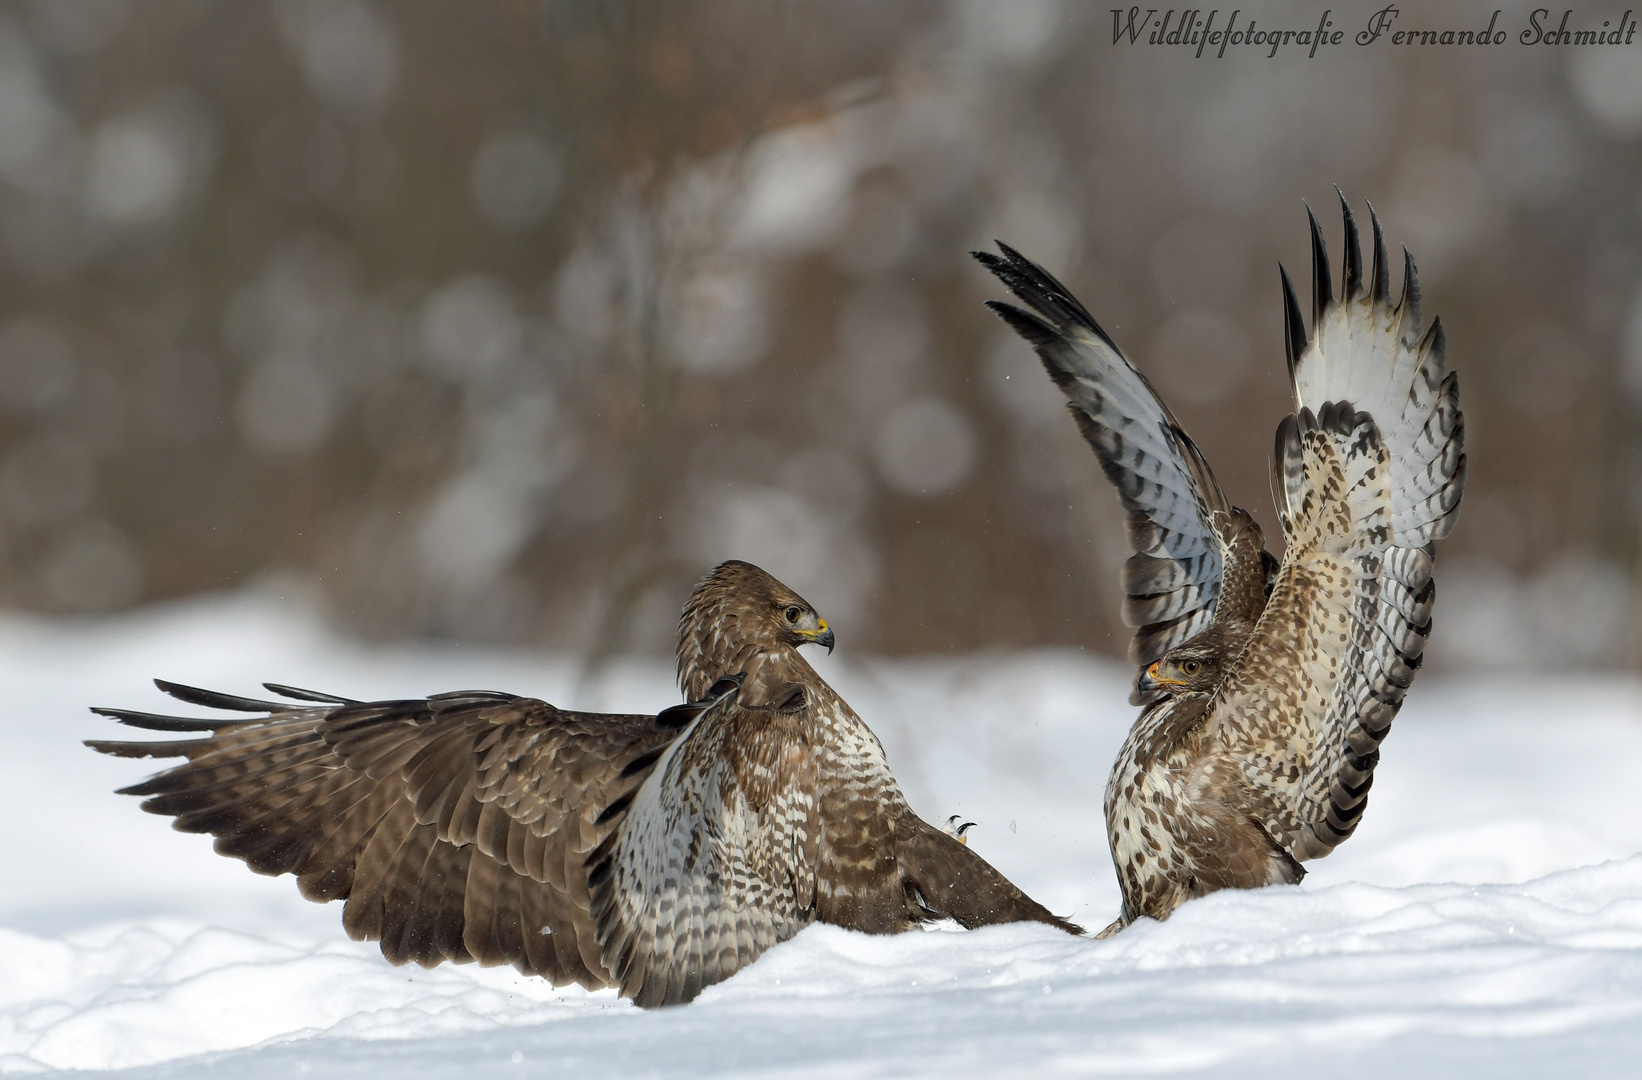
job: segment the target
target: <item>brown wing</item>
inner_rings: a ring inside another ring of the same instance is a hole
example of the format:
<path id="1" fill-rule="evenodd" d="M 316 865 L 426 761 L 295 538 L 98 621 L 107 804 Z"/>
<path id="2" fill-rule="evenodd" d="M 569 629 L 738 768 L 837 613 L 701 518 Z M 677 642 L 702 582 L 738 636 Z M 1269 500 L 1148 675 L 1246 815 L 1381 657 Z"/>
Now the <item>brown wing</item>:
<path id="1" fill-rule="evenodd" d="M 1251 624 L 1259 615 L 1276 562 L 1264 549 L 1259 529 L 1247 513 L 1229 505 L 1204 457 L 1142 374 L 1134 368 L 1085 308 L 1051 274 L 1001 243 L 1003 258 L 979 251 L 972 254 L 1033 311 L 991 301 L 987 305 L 1035 348 L 1049 374 L 1066 395 L 1073 415 L 1128 512 L 1131 555 L 1123 570 L 1125 624 L 1135 628 L 1128 658 L 1142 668 L 1229 615 Z M 1131 703 L 1144 705 L 1157 698 L 1136 690 Z"/>
<path id="2" fill-rule="evenodd" d="M 312 706 L 246 699 L 162 683 L 160 688 L 192 704 L 264 713 L 252 719 L 184 719 L 118 710 L 95 710 L 142 729 L 212 734 L 171 742 L 90 742 L 91 747 L 117 756 L 189 759 L 123 792 L 145 796 L 144 810 L 175 817 L 178 830 L 214 834 L 218 853 L 242 859 L 259 874 L 296 874 L 302 895 L 317 901 L 344 899 L 344 927 L 357 940 L 378 940 L 389 961 L 510 963 L 525 973 L 596 988 L 610 982 L 590 913 L 584 861 L 620 818 L 606 809 L 632 795 L 693 713 L 687 707 L 657 716 L 572 714 L 535 699 L 485 692 L 445 694 L 423 700 L 362 703 L 299 692 Z"/>

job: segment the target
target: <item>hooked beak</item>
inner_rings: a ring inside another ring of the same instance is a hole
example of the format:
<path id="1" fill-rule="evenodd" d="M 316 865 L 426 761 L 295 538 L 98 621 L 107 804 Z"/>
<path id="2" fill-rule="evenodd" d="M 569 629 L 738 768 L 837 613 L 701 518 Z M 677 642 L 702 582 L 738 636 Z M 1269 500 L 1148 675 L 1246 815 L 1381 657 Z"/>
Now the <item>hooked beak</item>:
<path id="1" fill-rule="evenodd" d="M 1162 688 L 1183 685 L 1181 680 L 1173 679 L 1160 676 L 1159 672 L 1161 660 L 1153 662 L 1137 680 L 1137 688 L 1143 694 L 1152 692 Z"/>
<path id="2" fill-rule="evenodd" d="M 800 631 L 800 635 L 805 639 L 805 643 L 811 643 L 824 646 L 830 654 L 833 650 L 835 642 L 834 634 L 825 620 L 818 618 L 817 627 L 813 630 Z"/>

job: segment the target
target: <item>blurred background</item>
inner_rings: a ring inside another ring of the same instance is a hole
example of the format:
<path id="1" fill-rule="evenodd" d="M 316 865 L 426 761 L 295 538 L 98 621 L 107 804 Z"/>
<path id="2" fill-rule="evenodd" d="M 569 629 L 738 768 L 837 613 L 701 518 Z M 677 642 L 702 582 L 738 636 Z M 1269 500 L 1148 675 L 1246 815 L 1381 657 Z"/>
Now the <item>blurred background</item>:
<path id="1" fill-rule="evenodd" d="M 669 653 L 679 606 L 694 579 L 728 556 L 760 562 L 819 606 L 851 654 L 916 654 L 1056 644 L 1121 654 L 1117 575 L 1125 550 L 1118 503 L 1028 349 L 980 306 L 1003 291 L 964 254 L 999 237 L 1062 276 L 1169 400 L 1229 489 L 1277 537 L 1266 477 L 1273 428 L 1287 408 L 1277 264 L 1309 274 L 1304 198 L 1319 210 L 1339 266 L 1334 184 L 1377 207 L 1389 239 L 1417 255 L 1428 315 L 1442 315 L 1467 417 L 1470 480 L 1459 527 L 1442 547 L 1433 666 L 1565 669 L 1642 666 L 1642 49 L 1346 47 L 1194 60 L 1187 50 L 1113 45 L 1110 9 L 1055 1 L 781 0 L 423 2 L 42 0 L 0 5 L 0 606 L 32 614 L 99 613 L 230 589 L 308 604 L 348 635 L 508 643 L 570 652 L 592 671 L 617 654 Z M 1406 3 L 1400 28 L 1481 28 L 1494 5 Z M 1322 5 L 1269 2 L 1253 13 L 1267 26 L 1311 27 Z M 1335 12 L 1350 41 L 1377 3 Z M 1500 16 L 1514 36 L 1532 4 Z M 1576 10 L 1593 27 L 1618 13 Z"/>

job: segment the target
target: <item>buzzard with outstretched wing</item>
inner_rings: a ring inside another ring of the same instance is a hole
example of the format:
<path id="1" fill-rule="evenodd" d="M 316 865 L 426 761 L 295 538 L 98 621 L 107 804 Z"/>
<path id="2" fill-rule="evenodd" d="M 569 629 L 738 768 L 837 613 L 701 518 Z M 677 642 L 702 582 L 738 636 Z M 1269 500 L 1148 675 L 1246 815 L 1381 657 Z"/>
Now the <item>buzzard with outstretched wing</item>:
<path id="1" fill-rule="evenodd" d="M 174 817 L 176 829 L 215 835 L 216 849 L 265 874 L 294 874 L 304 897 L 321 902 L 342 898 L 344 927 L 356 940 L 377 940 L 390 962 L 509 964 L 562 985 L 613 986 L 645 1007 L 686 1002 L 815 921 L 886 934 L 948 917 L 965 926 L 1034 919 L 1077 932 L 1021 892 L 966 846 L 920 819 L 906 803 L 874 734 L 797 652 L 804 643 L 832 646 L 833 633 L 808 603 L 756 566 L 727 561 L 696 586 L 679 622 L 679 679 L 691 703 L 652 716 L 569 713 L 539 700 L 489 692 L 454 692 L 418 700 L 362 702 L 269 684 L 290 703 L 249 699 L 160 682 L 160 689 L 190 703 L 257 716 L 191 719 L 112 709 L 94 710 L 137 728 L 197 736 L 177 741 L 91 742 L 92 748 L 118 756 L 188 760 L 124 791 L 145 797 L 144 810 Z"/>
<path id="2" fill-rule="evenodd" d="M 1296 410 L 1279 424 L 1272 481 L 1287 549 L 1280 564 L 1265 550 L 1261 531 L 1248 513 L 1229 504 L 1202 455 L 1149 383 L 1063 285 L 1012 249 L 976 255 L 1029 309 L 991 301 L 990 307 L 1036 348 L 1127 511 L 1131 552 L 1123 573 L 1125 622 L 1136 630 L 1128 651 L 1140 670 L 1131 701 L 1144 706 L 1110 774 L 1105 799 L 1108 836 L 1123 895 L 1123 912 L 1108 934 L 1143 916 L 1164 919 L 1184 900 L 1219 889 L 1299 881 L 1305 861 L 1326 856 L 1352 834 L 1363 813 L 1380 747 L 1417 669 L 1431 628 L 1433 546 L 1454 524 L 1467 468 L 1455 374 L 1446 373 L 1441 322 L 1422 332 L 1417 271 L 1405 250 L 1402 297 L 1391 303 L 1385 241 L 1371 206 L 1374 257 L 1365 280 L 1356 222 L 1342 194 L 1346 256 L 1340 296 L 1335 298 L 1322 229 L 1310 215 L 1314 284 L 1310 340 L 1288 275 L 1282 271 L 1286 350 Z"/>

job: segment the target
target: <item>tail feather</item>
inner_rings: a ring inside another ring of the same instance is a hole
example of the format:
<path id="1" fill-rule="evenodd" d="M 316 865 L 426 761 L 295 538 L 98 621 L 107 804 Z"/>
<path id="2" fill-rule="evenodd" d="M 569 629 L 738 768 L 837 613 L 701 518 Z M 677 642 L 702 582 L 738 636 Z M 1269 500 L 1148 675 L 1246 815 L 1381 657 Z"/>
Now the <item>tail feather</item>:
<path id="1" fill-rule="evenodd" d="M 1043 922 L 1073 934 L 1083 934 L 1082 928 L 1054 915 L 1023 892 L 964 843 L 908 813 L 902 826 L 896 857 L 911 898 L 933 918 L 950 918 L 967 928 L 1011 922 L 1030 921 Z"/>

